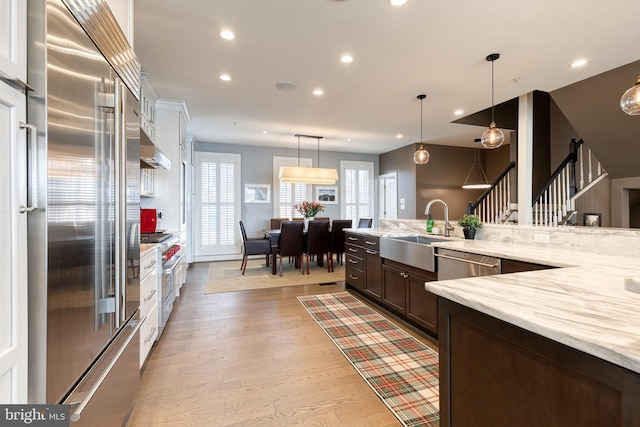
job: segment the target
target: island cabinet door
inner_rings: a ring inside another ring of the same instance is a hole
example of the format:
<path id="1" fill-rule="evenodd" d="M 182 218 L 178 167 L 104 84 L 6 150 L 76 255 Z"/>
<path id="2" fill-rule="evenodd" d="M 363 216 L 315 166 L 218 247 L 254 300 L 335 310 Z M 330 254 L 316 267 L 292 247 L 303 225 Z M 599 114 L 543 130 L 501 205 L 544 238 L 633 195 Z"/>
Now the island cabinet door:
<path id="1" fill-rule="evenodd" d="M 383 263 L 382 268 L 383 278 L 382 283 L 383 287 L 382 296 L 382 301 L 384 305 L 393 311 L 403 315 L 406 315 L 406 280 L 408 276 L 406 272 L 402 270 Z"/>
<path id="2" fill-rule="evenodd" d="M 425 282 L 436 280 L 435 273 L 424 272 L 424 274 L 418 275 L 412 273 L 408 273 L 407 284 L 407 292 L 406 311 L 407 319 L 434 334 L 437 334 L 438 307 L 436 295 L 425 290 Z"/>
<path id="3" fill-rule="evenodd" d="M 365 256 L 366 280 L 364 286 L 364 293 L 370 298 L 376 301 L 380 301 L 382 297 L 382 261 L 378 251 L 366 248 L 365 249 Z"/>
<path id="4" fill-rule="evenodd" d="M 640 427 L 640 374 L 525 330 L 438 296 L 439 321 L 440 379 L 440 425 L 444 427 L 488 426 L 502 427 L 523 426 L 566 427 L 570 426 L 591 427 Z"/>

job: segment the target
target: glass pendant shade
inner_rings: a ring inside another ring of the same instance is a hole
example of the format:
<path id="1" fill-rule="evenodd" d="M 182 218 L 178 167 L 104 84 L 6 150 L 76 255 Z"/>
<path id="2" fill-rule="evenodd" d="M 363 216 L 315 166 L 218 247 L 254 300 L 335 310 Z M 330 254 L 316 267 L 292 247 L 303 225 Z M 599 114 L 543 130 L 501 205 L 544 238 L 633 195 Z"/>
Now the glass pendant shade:
<path id="1" fill-rule="evenodd" d="M 640 76 L 638 76 L 637 81 L 634 86 L 627 90 L 623 95 L 620 101 L 620 107 L 626 114 L 631 115 L 640 115 Z"/>
<path id="2" fill-rule="evenodd" d="M 429 160 L 430 159 L 430 155 L 428 151 L 424 149 L 423 145 L 420 145 L 419 149 L 414 153 L 413 159 L 415 164 L 426 164 Z"/>
<path id="3" fill-rule="evenodd" d="M 488 149 L 492 149 L 497 148 L 503 145 L 505 137 L 503 132 L 499 129 L 495 127 L 495 123 L 492 122 L 489 128 L 482 134 L 481 139 L 481 143 L 484 147 Z"/>
<path id="4" fill-rule="evenodd" d="M 427 163 L 430 159 L 430 155 L 428 151 L 424 149 L 423 145 L 420 143 L 419 149 L 414 153 L 413 160 L 415 164 L 422 165 Z M 426 94 L 419 94 L 416 98 L 420 100 L 420 140 L 422 143 L 423 139 L 422 131 L 423 129 L 423 101 L 426 97 Z"/>

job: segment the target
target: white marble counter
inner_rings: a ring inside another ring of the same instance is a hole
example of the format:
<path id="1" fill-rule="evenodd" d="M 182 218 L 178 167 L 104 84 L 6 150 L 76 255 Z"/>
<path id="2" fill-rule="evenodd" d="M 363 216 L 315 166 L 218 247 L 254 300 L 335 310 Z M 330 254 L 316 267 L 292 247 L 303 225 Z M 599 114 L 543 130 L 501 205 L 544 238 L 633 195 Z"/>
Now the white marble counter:
<path id="1" fill-rule="evenodd" d="M 630 256 L 610 255 L 553 247 L 478 240 L 465 240 L 433 243 L 434 246 L 560 267 L 553 269 L 424 283 L 427 290 L 458 303 L 631 370 L 640 373 L 640 295 L 625 289 L 625 277 L 640 277 L 640 259 Z"/>
<path id="2" fill-rule="evenodd" d="M 153 243 L 149 244 L 145 244 L 144 243 L 140 244 L 140 255 L 141 257 L 145 255 L 148 252 L 157 248 L 158 246 L 158 244 Z"/>

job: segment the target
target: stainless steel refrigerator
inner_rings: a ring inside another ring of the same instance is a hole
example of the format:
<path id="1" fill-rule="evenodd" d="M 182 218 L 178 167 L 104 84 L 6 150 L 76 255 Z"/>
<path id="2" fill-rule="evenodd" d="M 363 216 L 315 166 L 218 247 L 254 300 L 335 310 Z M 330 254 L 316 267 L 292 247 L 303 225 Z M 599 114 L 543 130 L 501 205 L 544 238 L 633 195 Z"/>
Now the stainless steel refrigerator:
<path id="1" fill-rule="evenodd" d="M 29 186 L 32 211 L 29 215 L 29 397 L 30 403 L 63 403 L 71 405 L 69 418 L 80 426 L 117 426 L 123 423 L 139 382 L 139 324 L 139 244 L 139 108 L 136 82 L 118 60 L 131 55 L 131 48 L 119 47 L 118 35 L 109 34 L 115 21 L 102 2 L 95 0 L 29 0 L 29 84 L 34 90 L 28 96 L 28 120 L 38 128 L 37 147 L 31 147 L 29 154 Z"/>

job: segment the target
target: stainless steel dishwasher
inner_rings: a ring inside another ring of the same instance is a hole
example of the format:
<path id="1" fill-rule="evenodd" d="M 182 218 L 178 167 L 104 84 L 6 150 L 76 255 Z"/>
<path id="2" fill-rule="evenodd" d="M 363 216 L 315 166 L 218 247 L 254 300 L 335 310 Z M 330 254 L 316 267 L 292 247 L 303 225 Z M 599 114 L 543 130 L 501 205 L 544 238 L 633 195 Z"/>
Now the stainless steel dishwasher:
<path id="1" fill-rule="evenodd" d="M 434 254 L 437 258 L 437 276 L 438 280 L 444 280 L 483 276 L 501 274 L 501 259 L 493 257 L 447 249 L 437 248 L 437 252 Z"/>

